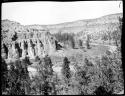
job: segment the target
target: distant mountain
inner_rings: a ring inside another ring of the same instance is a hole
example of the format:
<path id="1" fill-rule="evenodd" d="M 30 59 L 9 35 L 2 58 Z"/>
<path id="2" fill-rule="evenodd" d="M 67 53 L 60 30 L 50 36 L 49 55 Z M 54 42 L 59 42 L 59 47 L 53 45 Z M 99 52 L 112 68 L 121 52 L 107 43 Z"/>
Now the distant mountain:
<path id="1" fill-rule="evenodd" d="M 69 27 L 73 27 L 84 26 L 88 25 L 87 26 L 91 25 L 100 24 L 110 23 L 114 23 L 117 22 L 118 17 L 120 17 L 124 14 L 120 13 L 116 13 L 118 14 L 113 14 L 105 16 L 99 18 L 93 19 L 79 20 L 77 21 L 64 23 L 52 25 L 47 25 L 47 28 L 62 28 L 67 27 L 65 28 Z"/>
<path id="2" fill-rule="evenodd" d="M 62 32 L 62 33 L 65 32 L 71 32 L 76 33 L 82 31 L 87 31 L 92 32 L 93 30 L 97 31 L 104 30 L 109 26 L 113 26 L 117 25 L 118 21 L 118 18 L 123 16 L 123 14 L 121 13 L 116 13 L 118 14 L 113 14 L 104 16 L 99 18 L 94 19 L 80 20 L 72 22 L 68 22 L 59 24 L 49 25 L 29 25 L 26 27 L 42 29 L 47 28 L 49 29 L 51 33 Z"/>
<path id="3" fill-rule="evenodd" d="M 112 14 L 104 16 L 99 18 L 93 19 L 80 20 L 72 22 L 68 22 L 59 24 L 49 25 L 36 25 L 38 24 L 32 25 L 25 25 L 25 26 L 20 24 L 20 23 L 8 20 L 9 19 L 3 20 L 2 21 L 2 30 L 6 30 L 9 29 L 10 31 L 21 32 L 23 31 L 24 33 L 24 31 L 27 32 L 27 30 L 34 29 L 43 30 L 47 29 L 51 32 L 49 33 L 55 33 L 59 32 L 66 33 L 64 32 L 70 33 L 68 32 L 75 33 L 84 32 L 84 33 L 88 32 L 86 33 L 95 33 L 93 34 L 100 32 L 105 32 L 107 30 L 115 30 L 115 29 L 118 25 L 118 20 L 119 22 L 118 18 L 121 17 L 123 17 L 123 13 L 118 13 L 116 14 Z"/>

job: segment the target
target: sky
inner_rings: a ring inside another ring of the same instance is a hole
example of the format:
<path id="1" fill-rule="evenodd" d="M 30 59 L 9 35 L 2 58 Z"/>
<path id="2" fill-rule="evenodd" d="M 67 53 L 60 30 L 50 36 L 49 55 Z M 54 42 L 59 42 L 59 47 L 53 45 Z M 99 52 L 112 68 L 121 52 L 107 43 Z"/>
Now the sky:
<path id="1" fill-rule="evenodd" d="M 119 13 L 123 13 L 123 2 L 121 1 L 87 1 L 69 2 L 48 2 L 42 1 L 40 2 L 18 2 L 2 3 L 2 20 L 5 19 L 7 19 L 21 23 L 23 25 L 27 25 L 38 24 L 42 25 L 55 24 L 67 22 L 70 22 L 78 20 L 89 19 L 97 18 L 105 15 Z"/>

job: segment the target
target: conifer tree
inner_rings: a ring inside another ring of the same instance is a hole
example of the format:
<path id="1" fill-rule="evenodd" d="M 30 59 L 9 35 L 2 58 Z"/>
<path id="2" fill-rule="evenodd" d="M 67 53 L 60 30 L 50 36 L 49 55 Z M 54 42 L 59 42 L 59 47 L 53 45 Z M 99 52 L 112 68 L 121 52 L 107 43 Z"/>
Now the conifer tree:
<path id="1" fill-rule="evenodd" d="M 90 49 L 90 35 L 87 35 L 86 45 L 87 49 Z"/>
<path id="2" fill-rule="evenodd" d="M 4 59 L 2 59 L 1 70 L 1 84 L 2 84 L 1 88 L 2 90 L 0 91 L 4 92 L 6 90 L 7 84 L 7 65 Z"/>
<path id="3" fill-rule="evenodd" d="M 39 70 L 39 77 L 37 79 L 36 83 L 39 83 L 37 84 L 38 86 L 36 87 L 39 87 L 40 94 L 45 95 L 56 95 L 54 83 L 53 85 L 54 81 L 53 83 L 53 71 L 52 67 L 53 65 L 51 61 L 51 58 L 48 56 L 44 56 L 46 57 L 42 58 L 40 62 L 38 68 L 39 66 L 38 70 L 39 68 L 38 72 Z"/>
<path id="4" fill-rule="evenodd" d="M 79 46 L 81 49 L 82 45 L 82 40 L 79 40 Z"/>
<path id="5" fill-rule="evenodd" d="M 63 63 L 62 70 L 61 70 L 63 75 L 66 80 L 69 80 L 71 76 L 69 64 L 71 62 L 69 62 L 67 57 L 65 57 Z"/>

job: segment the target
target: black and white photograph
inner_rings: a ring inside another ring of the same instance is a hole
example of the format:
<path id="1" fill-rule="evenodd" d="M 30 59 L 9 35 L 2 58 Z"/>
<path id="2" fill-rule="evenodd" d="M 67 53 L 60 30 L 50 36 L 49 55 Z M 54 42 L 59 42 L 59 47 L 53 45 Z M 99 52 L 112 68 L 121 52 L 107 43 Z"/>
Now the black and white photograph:
<path id="1" fill-rule="evenodd" d="M 123 11 L 123 1 L 119 0 L 115 1 L 70 1 L 66 2 L 52 1 L 40 1 L 3 2 L 1 5 L 1 70 L 1 89 L 2 95 L 108 95 L 124 95 L 124 75 L 122 59 L 122 47 Z"/>

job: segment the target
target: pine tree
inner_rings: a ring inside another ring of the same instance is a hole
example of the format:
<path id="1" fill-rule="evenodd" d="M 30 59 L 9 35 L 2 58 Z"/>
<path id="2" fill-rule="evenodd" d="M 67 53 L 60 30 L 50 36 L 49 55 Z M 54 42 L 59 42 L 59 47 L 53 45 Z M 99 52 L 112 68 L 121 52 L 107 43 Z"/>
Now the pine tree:
<path id="1" fill-rule="evenodd" d="M 52 67 L 53 65 L 51 61 L 51 58 L 48 56 L 46 56 L 40 60 L 38 68 L 39 74 L 39 76 L 35 78 L 37 79 L 36 82 L 35 82 L 37 86 L 34 88 L 38 88 L 39 90 L 40 94 L 45 95 L 56 95 L 54 83 L 53 85 L 54 81 L 53 83 L 53 71 Z"/>
<path id="2" fill-rule="evenodd" d="M 47 73 L 46 76 L 47 77 L 45 83 L 46 88 L 45 86 L 46 90 L 47 88 L 46 92 L 47 91 L 49 95 L 56 95 L 54 82 L 53 81 L 53 71 L 52 67 L 53 65 L 50 57 L 48 56 L 47 56 L 43 59 L 45 60 L 46 70 L 47 68 L 46 73 Z"/>
<path id="3" fill-rule="evenodd" d="M 63 75 L 66 80 L 69 80 L 71 77 L 70 69 L 69 64 L 71 62 L 69 62 L 67 57 L 65 57 L 63 63 L 62 70 L 61 70 Z"/>
<path id="4" fill-rule="evenodd" d="M 77 67 L 75 75 L 76 81 L 78 81 L 78 83 L 80 87 L 79 86 L 80 90 L 80 94 L 82 95 L 86 95 L 90 93 L 88 92 L 91 91 L 92 93 L 93 90 L 91 89 L 95 88 L 93 86 L 95 85 L 93 84 L 97 82 L 92 82 L 91 78 L 90 77 L 94 76 L 94 67 L 92 63 L 86 58 L 85 58 L 84 62 L 84 66 L 75 66 Z M 93 85 L 90 85 L 91 84 Z"/>
<path id="5" fill-rule="evenodd" d="M 1 84 L 2 84 L 1 88 L 2 90 L 0 91 L 4 92 L 6 90 L 7 84 L 7 65 L 4 59 L 2 59 L 1 68 Z"/>
<path id="6" fill-rule="evenodd" d="M 21 75 L 22 81 L 22 85 L 24 85 L 23 88 L 25 94 L 28 95 L 30 92 L 30 86 L 29 88 L 30 82 L 30 78 L 28 72 L 27 67 L 30 63 L 28 58 L 26 56 L 25 59 L 21 61 L 22 70 L 21 73 L 22 77 Z"/>
<path id="7" fill-rule="evenodd" d="M 87 49 L 90 49 L 90 35 L 87 35 L 86 45 Z"/>
<path id="8" fill-rule="evenodd" d="M 29 91 L 30 81 L 27 68 L 27 63 L 29 63 L 25 61 L 25 59 L 21 61 L 19 59 L 14 62 L 12 62 L 8 65 L 10 65 L 10 70 L 9 68 L 7 76 L 8 82 L 8 86 L 9 90 L 8 95 L 10 94 L 11 95 L 25 95 L 29 94 Z"/>
<path id="9" fill-rule="evenodd" d="M 79 40 L 79 47 L 82 48 L 82 40 Z"/>
<path id="10" fill-rule="evenodd" d="M 75 47 L 75 43 L 74 38 L 75 37 L 71 36 L 71 40 L 70 38 L 72 48 L 74 49 Z"/>

